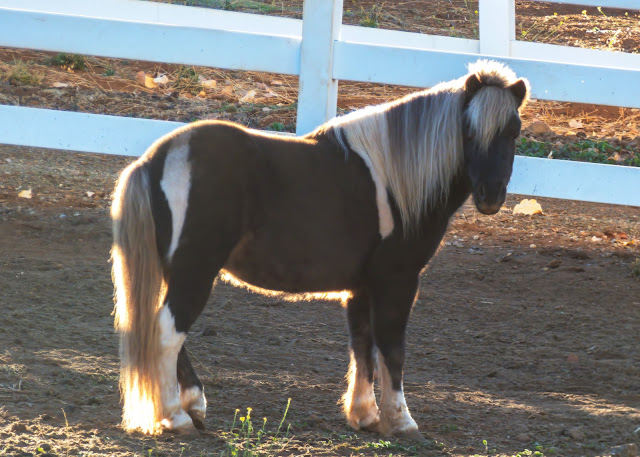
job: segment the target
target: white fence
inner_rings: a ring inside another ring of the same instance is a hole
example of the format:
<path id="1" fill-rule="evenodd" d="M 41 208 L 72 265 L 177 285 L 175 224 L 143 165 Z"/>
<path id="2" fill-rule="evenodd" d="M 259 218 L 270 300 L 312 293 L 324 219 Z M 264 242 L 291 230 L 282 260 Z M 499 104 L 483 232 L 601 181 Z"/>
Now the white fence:
<path id="1" fill-rule="evenodd" d="M 300 75 L 297 133 L 305 133 L 336 114 L 338 80 L 364 81 L 425 87 L 465 74 L 467 64 L 485 56 L 503 61 L 531 81 L 533 98 L 640 108 L 640 61 L 640 55 L 574 48 L 515 40 L 515 0 L 479 0 L 479 40 L 436 36 L 342 25 L 342 0 L 305 0 L 302 20 L 273 17 L 172 5 L 135 0 L 0 0 L 0 46 L 35 49 L 162 62 Z M 158 136 L 175 128 L 178 123 L 0 105 L 0 143 L 138 156 Z M 509 190 L 513 193 L 640 206 L 640 169 L 625 167 L 518 157 Z M 606 7 L 639 9 L 638 0 L 606 0 Z M 602 0 L 563 0 L 567 3 L 597 6 Z"/>

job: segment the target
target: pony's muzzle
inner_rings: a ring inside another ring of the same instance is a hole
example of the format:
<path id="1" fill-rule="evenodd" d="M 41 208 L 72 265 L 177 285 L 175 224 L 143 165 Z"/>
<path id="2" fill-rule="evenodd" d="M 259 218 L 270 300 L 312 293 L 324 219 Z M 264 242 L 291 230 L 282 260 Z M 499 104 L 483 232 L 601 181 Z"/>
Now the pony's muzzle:
<path id="1" fill-rule="evenodd" d="M 490 215 L 495 214 L 500 210 L 506 198 L 506 185 L 495 185 L 479 184 L 476 190 L 473 194 L 476 207 L 482 214 Z"/>

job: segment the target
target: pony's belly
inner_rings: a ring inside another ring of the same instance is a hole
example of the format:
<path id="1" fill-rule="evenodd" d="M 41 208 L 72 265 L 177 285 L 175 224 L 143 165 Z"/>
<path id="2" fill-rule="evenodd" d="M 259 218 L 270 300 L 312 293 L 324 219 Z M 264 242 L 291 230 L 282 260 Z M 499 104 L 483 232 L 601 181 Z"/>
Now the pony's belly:
<path id="1" fill-rule="evenodd" d="M 247 283 L 265 289 L 292 293 L 313 292 L 323 292 L 350 289 L 356 285 L 360 275 L 361 263 L 353 251 L 348 255 L 336 251 L 334 247 L 326 246 L 325 248 L 309 243 L 305 246 L 294 247 L 296 243 L 280 246 L 273 244 L 269 245 L 246 239 L 234 249 L 224 267 L 229 273 Z"/>
<path id="2" fill-rule="evenodd" d="M 291 294 L 308 293 L 329 292 L 349 289 L 348 284 L 337 281 L 323 280 L 323 278 L 311 278 L 273 275 L 263 271 L 241 269 L 230 267 L 225 267 L 225 270 L 232 274 L 235 278 L 246 284 L 260 289 L 264 289 L 269 291 L 291 293 Z"/>
<path id="3" fill-rule="evenodd" d="M 273 262 L 255 263 L 251 262 L 240 262 L 236 260 L 227 264 L 224 269 L 240 280 L 249 284 L 263 289 L 293 293 L 324 292 L 349 289 L 353 287 L 354 280 L 346 275 L 337 275 L 327 270 L 323 271 L 309 266 L 292 264 L 286 265 Z"/>

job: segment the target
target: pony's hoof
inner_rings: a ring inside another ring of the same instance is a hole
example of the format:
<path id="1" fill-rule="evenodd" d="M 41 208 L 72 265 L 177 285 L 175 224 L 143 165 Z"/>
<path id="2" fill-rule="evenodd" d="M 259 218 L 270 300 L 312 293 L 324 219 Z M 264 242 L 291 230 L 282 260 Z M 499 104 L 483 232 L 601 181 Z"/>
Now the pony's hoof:
<path id="1" fill-rule="evenodd" d="M 183 437 L 195 437 L 199 436 L 199 432 L 194 423 L 192 421 L 190 424 L 186 424 L 180 427 L 172 428 L 169 432 L 174 433 Z"/>
<path id="2" fill-rule="evenodd" d="M 380 434 L 384 433 L 383 432 L 381 425 L 379 420 L 375 420 L 369 424 L 361 426 L 360 425 L 360 430 L 363 430 L 369 432 Z"/>
<path id="3" fill-rule="evenodd" d="M 205 416 L 203 412 L 201 411 L 193 410 L 189 410 L 188 413 L 190 417 L 195 428 L 200 431 L 204 431 L 205 429 Z"/>
<path id="4" fill-rule="evenodd" d="M 415 429 L 411 429 L 394 432 L 393 435 L 400 439 L 413 441 L 418 442 L 423 442 L 427 440 L 420 431 L 416 427 Z"/>
<path id="5" fill-rule="evenodd" d="M 161 425 L 169 432 L 185 436 L 196 436 L 199 434 L 194 423 L 192 419 L 188 414 L 183 411 L 176 414 L 170 419 L 162 419 Z"/>

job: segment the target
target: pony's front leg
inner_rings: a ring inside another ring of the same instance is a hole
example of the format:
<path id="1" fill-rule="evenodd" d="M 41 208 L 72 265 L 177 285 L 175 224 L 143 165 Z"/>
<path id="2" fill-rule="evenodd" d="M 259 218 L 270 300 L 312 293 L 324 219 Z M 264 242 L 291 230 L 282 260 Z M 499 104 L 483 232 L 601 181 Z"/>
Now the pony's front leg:
<path id="1" fill-rule="evenodd" d="M 415 439 L 423 439 L 413 418 L 410 413 L 405 400 L 403 389 L 403 368 L 405 352 L 405 333 L 407 323 L 416 294 L 418 281 L 417 277 L 396 277 L 385 278 L 384 283 L 379 283 L 373 296 L 373 330 L 375 343 L 378 349 L 378 376 L 381 391 L 379 431 L 384 434 Z"/>
<path id="2" fill-rule="evenodd" d="M 347 315 L 350 338 L 350 364 L 347 377 L 348 383 L 348 388 L 342 399 L 344 412 L 350 425 L 355 429 L 377 430 L 379 419 L 379 413 L 373 386 L 374 376 L 373 339 L 371 326 L 370 299 L 368 293 L 356 291 L 347 303 Z"/>

